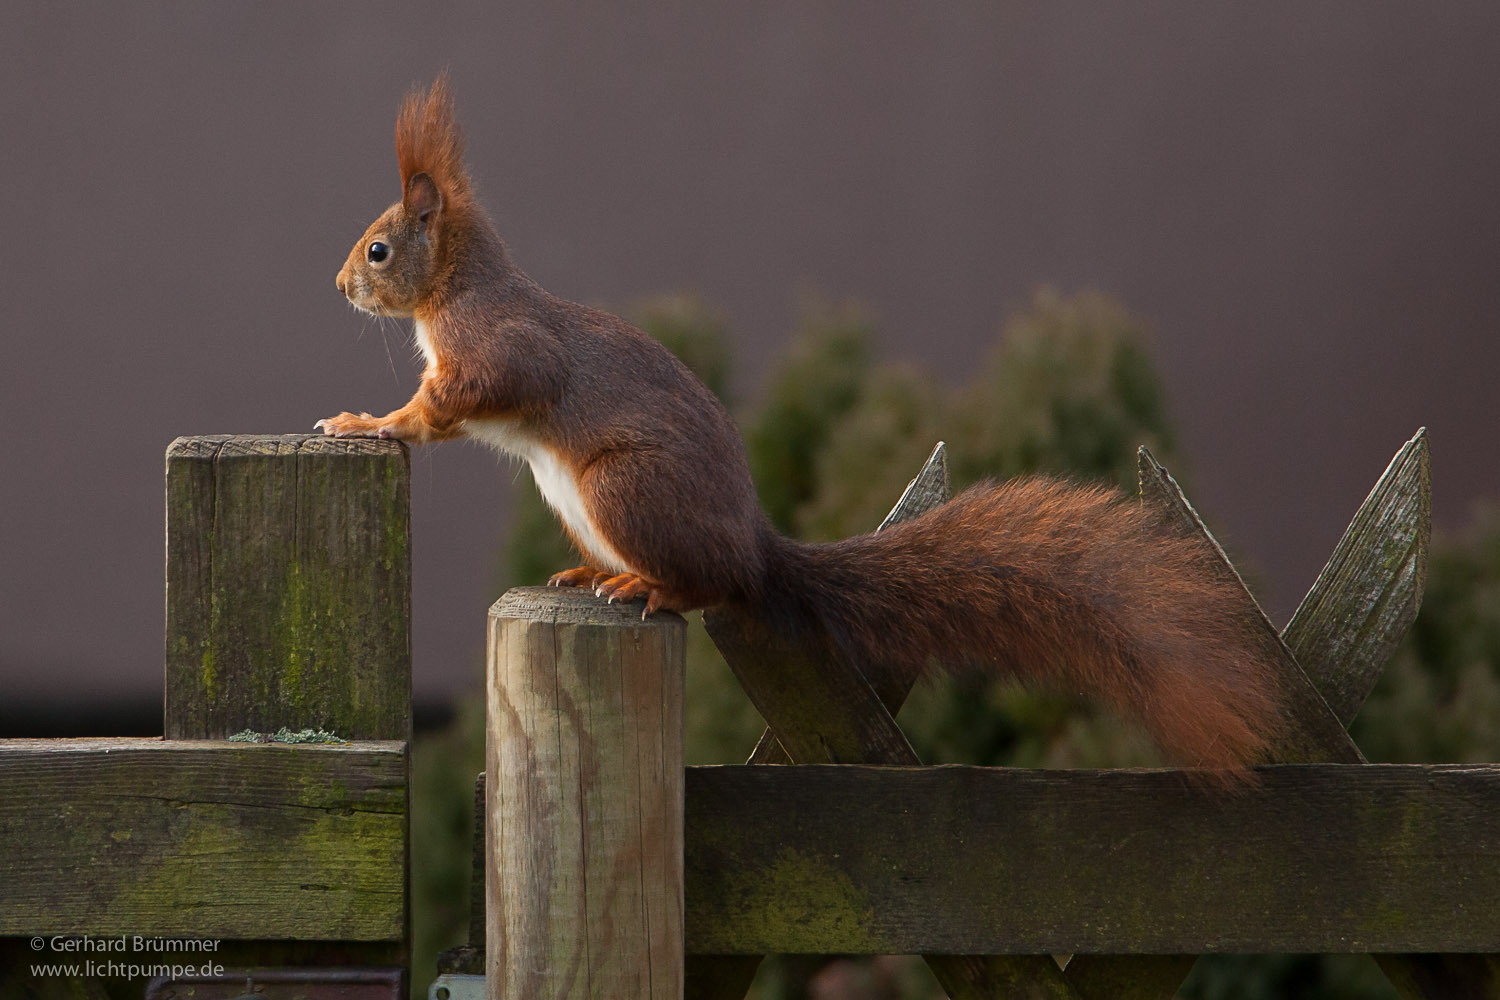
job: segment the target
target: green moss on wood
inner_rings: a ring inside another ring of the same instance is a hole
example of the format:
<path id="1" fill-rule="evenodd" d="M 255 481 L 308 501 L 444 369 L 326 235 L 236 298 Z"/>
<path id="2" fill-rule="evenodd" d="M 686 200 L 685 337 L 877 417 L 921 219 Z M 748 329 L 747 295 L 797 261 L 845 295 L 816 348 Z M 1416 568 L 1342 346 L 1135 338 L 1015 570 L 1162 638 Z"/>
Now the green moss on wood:
<path id="1" fill-rule="evenodd" d="M 320 940 L 401 941 L 404 932 L 406 869 L 406 766 L 401 744 L 383 743 L 330 748 L 139 740 L 54 741 L 41 750 L 32 741 L 0 742 L 0 828 L 7 840 L 7 879 L 0 881 L 0 936 L 69 933 Z"/>
<path id="2" fill-rule="evenodd" d="M 336 734 L 322 729 L 305 729 L 293 731 L 284 726 L 273 733 L 265 733 L 247 729 L 229 736 L 229 742 L 341 745 L 349 742 Z"/>
<path id="3" fill-rule="evenodd" d="M 216 700 L 218 696 L 218 674 L 215 662 L 214 647 L 207 643 L 203 643 L 200 661 L 202 670 L 201 679 L 204 698 L 210 701 Z"/>
<path id="4" fill-rule="evenodd" d="M 757 893 L 764 893 L 772 905 L 757 909 L 750 923 L 761 925 L 768 941 L 800 934 L 807 951 L 836 951 L 836 942 L 846 935 L 872 941 L 872 951 L 881 951 L 874 925 L 874 910 L 868 894 L 859 890 L 847 876 L 817 860 L 787 849 L 782 852 L 764 871 L 756 873 Z M 813 927 L 826 928 L 828 936 L 809 932 Z"/>

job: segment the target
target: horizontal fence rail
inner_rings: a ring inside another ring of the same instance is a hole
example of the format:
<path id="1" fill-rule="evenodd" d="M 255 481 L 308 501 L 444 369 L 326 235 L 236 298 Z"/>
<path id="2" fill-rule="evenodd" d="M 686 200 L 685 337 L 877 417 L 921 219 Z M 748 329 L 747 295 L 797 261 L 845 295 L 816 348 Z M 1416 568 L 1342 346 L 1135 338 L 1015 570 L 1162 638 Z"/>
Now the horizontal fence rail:
<path id="1" fill-rule="evenodd" d="M 956 766 L 902 768 L 843 765 L 693 767 L 687 770 L 686 906 L 688 951 L 697 954 L 831 953 L 968 954 L 1279 952 L 1459 952 L 1492 949 L 1500 933 L 1500 765 L 1278 765 L 1258 769 L 1259 788 L 1233 793 L 1204 791 L 1173 770 L 1060 771 Z"/>
<path id="2" fill-rule="evenodd" d="M 407 755 L 404 742 L 378 741 L 322 746 L 144 739 L 0 740 L 0 840 L 6 850 L 0 887 L 0 936 L 65 934 L 401 942 L 406 930 Z"/>

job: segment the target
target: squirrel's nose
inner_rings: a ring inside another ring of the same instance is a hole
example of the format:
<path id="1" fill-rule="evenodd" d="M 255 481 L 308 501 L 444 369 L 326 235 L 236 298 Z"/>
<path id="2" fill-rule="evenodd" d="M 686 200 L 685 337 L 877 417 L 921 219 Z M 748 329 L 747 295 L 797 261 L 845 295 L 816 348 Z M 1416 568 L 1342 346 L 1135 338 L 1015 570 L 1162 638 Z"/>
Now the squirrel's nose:
<path id="1" fill-rule="evenodd" d="M 336 286 L 340 293 L 345 293 L 345 282 L 344 271 L 340 270 L 336 277 Z"/>

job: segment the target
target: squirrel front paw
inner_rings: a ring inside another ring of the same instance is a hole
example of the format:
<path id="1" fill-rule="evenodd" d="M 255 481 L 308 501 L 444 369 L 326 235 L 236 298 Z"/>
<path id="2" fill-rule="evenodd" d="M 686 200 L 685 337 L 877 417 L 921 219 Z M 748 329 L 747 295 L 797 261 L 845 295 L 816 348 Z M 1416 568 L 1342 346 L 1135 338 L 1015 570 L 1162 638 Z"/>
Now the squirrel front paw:
<path id="1" fill-rule="evenodd" d="M 321 430 L 324 435 L 339 437 L 368 437 L 389 438 L 393 436 L 391 427 L 383 426 L 382 418 L 377 418 L 366 412 L 358 414 L 344 412 L 337 416 L 319 420 L 315 425 L 314 430 Z"/>

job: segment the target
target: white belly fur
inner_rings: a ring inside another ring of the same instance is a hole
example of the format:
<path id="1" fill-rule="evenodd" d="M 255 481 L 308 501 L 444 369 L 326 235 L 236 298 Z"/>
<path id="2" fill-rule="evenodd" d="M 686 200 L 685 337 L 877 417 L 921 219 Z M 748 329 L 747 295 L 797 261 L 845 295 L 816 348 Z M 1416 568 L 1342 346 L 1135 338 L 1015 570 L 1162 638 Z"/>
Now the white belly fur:
<path id="1" fill-rule="evenodd" d="M 507 454 L 525 460 L 544 499 L 586 550 L 584 555 L 595 568 L 619 573 L 635 572 L 604 538 L 588 515 L 571 468 L 554 453 L 540 442 L 518 429 L 511 420 L 466 420 L 464 429 L 478 440 Z"/>
<path id="2" fill-rule="evenodd" d="M 434 368 L 436 364 L 436 353 L 432 343 L 430 334 L 422 320 L 414 319 L 413 323 L 414 329 L 414 339 L 429 369 Z"/>

